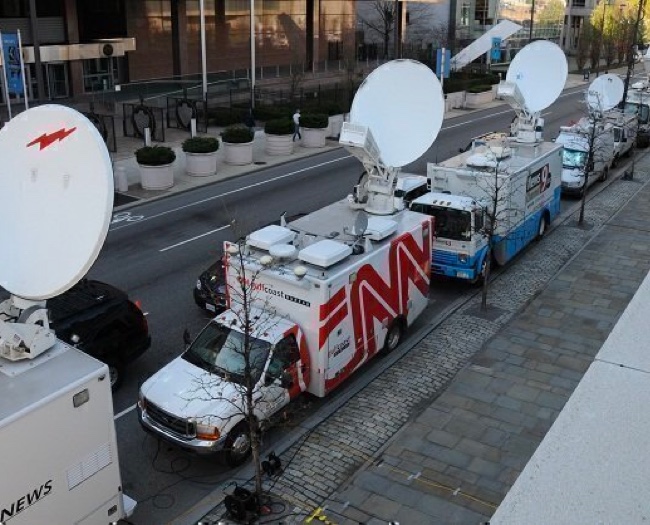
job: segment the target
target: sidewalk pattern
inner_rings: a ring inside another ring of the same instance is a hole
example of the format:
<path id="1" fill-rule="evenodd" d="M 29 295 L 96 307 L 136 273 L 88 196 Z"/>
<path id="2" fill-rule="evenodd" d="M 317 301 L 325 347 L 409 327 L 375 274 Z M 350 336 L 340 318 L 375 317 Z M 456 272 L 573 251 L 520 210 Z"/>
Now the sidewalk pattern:
<path id="1" fill-rule="evenodd" d="M 520 257 L 491 286 L 489 315 L 479 313 L 479 298 L 474 299 L 425 338 L 403 358 L 282 457 L 287 469 L 273 487 L 273 493 L 294 506 L 295 523 L 299 523 L 318 506 L 333 523 L 385 523 L 393 519 L 403 524 L 434 523 L 480 523 L 491 516 L 553 422 L 650 267 L 649 246 L 650 215 L 644 211 L 650 192 L 644 185 L 649 180 L 650 158 L 637 161 L 635 182 L 616 181 L 586 205 L 586 227 L 577 227 L 575 215 Z M 226 510 L 218 506 L 205 519 L 218 520 Z"/>

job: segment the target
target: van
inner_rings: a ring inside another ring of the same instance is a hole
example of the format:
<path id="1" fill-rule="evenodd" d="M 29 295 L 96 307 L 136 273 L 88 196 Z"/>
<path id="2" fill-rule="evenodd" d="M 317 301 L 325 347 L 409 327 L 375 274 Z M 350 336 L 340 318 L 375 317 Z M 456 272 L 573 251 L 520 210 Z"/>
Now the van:
<path id="1" fill-rule="evenodd" d="M 612 124 L 614 136 L 614 158 L 613 165 L 616 165 L 621 157 L 626 157 L 630 155 L 636 143 L 637 131 L 638 124 L 635 115 L 624 114 L 619 110 L 614 110 L 605 114 L 605 120 Z"/>

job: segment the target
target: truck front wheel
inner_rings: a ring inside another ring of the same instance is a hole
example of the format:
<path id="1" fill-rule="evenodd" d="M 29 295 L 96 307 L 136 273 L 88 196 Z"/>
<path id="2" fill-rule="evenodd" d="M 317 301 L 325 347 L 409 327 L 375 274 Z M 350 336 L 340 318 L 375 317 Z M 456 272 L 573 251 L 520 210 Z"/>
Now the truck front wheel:
<path id="1" fill-rule="evenodd" d="M 251 453 L 252 449 L 249 429 L 247 423 L 240 423 L 228 434 L 224 448 L 226 463 L 231 467 L 235 467 L 241 465 L 247 460 Z"/>
<path id="2" fill-rule="evenodd" d="M 381 353 L 382 355 L 386 355 L 390 353 L 398 347 L 404 334 L 404 330 L 401 321 L 395 318 L 389 327 Z"/>

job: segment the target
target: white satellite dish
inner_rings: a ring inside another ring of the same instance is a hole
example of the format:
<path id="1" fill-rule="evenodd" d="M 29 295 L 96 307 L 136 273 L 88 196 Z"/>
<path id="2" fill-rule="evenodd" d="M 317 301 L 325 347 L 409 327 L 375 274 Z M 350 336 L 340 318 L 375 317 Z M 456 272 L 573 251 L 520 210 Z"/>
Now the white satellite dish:
<path id="1" fill-rule="evenodd" d="M 612 74 L 605 74 L 595 79 L 590 85 L 586 93 L 586 97 L 587 103 L 592 110 L 603 112 L 610 110 L 619 104 L 623 97 L 624 88 L 624 84 L 622 80 L 619 76 Z"/>
<path id="2" fill-rule="evenodd" d="M 350 113 L 350 123 L 368 126 L 377 145 L 382 163 L 387 167 L 398 168 L 416 160 L 429 149 L 441 129 L 444 113 L 444 97 L 440 83 L 430 68 L 416 61 L 410 60 L 393 60 L 372 71 L 359 88 L 355 96 Z"/>
<path id="3" fill-rule="evenodd" d="M 70 288 L 83 277 L 96 259 L 107 234 L 113 205 L 113 179 L 112 164 L 104 142 L 96 128 L 85 116 L 73 109 L 56 105 L 45 105 L 25 111 L 8 122 L 0 132 L 0 194 L 3 198 L 0 207 L 0 285 L 14 295 L 23 299 L 41 301 L 58 295 Z"/>
<path id="4" fill-rule="evenodd" d="M 568 72 L 568 66 L 565 54 L 560 47 L 549 41 L 540 40 L 529 44 L 516 54 L 509 67 L 505 81 L 515 83 L 524 99 L 526 108 L 530 112 L 540 112 L 552 104 L 560 95 L 565 85 Z"/>

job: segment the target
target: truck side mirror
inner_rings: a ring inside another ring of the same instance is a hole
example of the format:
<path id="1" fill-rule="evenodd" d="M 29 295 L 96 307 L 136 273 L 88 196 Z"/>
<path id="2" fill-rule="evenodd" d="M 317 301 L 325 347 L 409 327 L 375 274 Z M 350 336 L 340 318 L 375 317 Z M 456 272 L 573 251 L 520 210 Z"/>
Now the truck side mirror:
<path id="1" fill-rule="evenodd" d="M 286 372 L 283 372 L 280 380 L 282 388 L 288 389 L 292 387 L 293 385 L 293 379 L 290 373 L 285 371 Z"/>
<path id="2" fill-rule="evenodd" d="M 189 330 L 186 328 L 183 333 L 183 340 L 186 347 L 187 347 L 190 345 L 191 341 L 191 336 Z"/>

